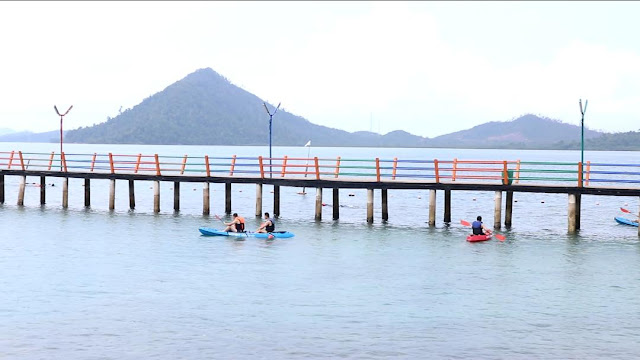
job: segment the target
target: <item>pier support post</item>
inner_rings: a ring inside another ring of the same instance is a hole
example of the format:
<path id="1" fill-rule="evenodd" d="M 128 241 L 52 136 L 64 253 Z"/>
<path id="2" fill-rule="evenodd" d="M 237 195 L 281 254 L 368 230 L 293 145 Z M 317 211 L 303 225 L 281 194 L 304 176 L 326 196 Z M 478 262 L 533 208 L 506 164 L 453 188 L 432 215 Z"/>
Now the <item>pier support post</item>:
<path id="1" fill-rule="evenodd" d="M 577 229 L 576 222 L 577 218 L 576 220 L 577 203 L 576 194 L 572 193 L 569 193 L 568 198 L 568 232 L 571 234 L 576 233 Z"/>
<path id="2" fill-rule="evenodd" d="M 90 180 L 89 178 L 85 178 L 84 181 L 84 206 L 86 207 L 90 207 Z"/>
<path id="3" fill-rule="evenodd" d="M 381 200 L 382 220 L 387 222 L 388 218 L 388 189 L 381 189 Z"/>
<path id="4" fill-rule="evenodd" d="M 174 182 L 174 211 L 177 212 L 180 210 L 180 182 Z"/>
<path id="5" fill-rule="evenodd" d="M 278 186 L 274 185 L 274 195 L 273 199 L 274 203 L 274 210 L 273 208 L 274 217 L 279 217 L 280 213 L 280 186 Z"/>
<path id="6" fill-rule="evenodd" d="M 501 212 L 502 204 L 502 191 L 496 191 L 495 194 L 494 203 L 495 201 L 494 208 L 494 229 L 500 229 L 502 221 L 501 222 L 502 216 Z"/>
<path id="7" fill-rule="evenodd" d="M 46 203 L 46 178 L 45 176 L 41 176 L 40 179 L 40 204 L 43 205 Z"/>
<path id="8" fill-rule="evenodd" d="M 444 222 L 446 223 L 450 223 L 451 221 L 451 190 L 444 190 Z"/>
<path id="9" fill-rule="evenodd" d="M 0 203 L 4 204 L 5 200 L 5 187 L 4 174 L 0 175 Z"/>
<path id="10" fill-rule="evenodd" d="M 513 191 L 507 191 L 506 194 L 505 215 L 505 220 L 504 224 L 507 229 L 511 228 L 512 224 L 512 220 L 513 198 Z"/>
<path id="11" fill-rule="evenodd" d="M 367 189 L 367 223 L 373 223 L 374 203 L 373 205 L 374 199 L 374 190 L 372 189 Z"/>
<path id="12" fill-rule="evenodd" d="M 261 184 L 256 184 L 256 207 L 255 216 L 257 217 L 261 217 L 262 213 L 262 195 L 263 185 Z"/>
<path id="13" fill-rule="evenodd" d="M 322 188 L 316 188 L 316 192 L 315 213 L 315 217 L 314 217 L 316 221 L 321 221 L 322 217 Z"/>
<path id="14" fill-rule="evenodd" d="M 17 204 L 18 206 L 22 206 L 24 205 L 24 201 L 26 182 L 26 176 L 21 176 L 19 187 L 19 191 L 18 195 Z"/>
<path id="15" fill-rule="evenodd" d="M 203 215 L 209 215 L 210 213 L 210 184 L 206 181 L 203 185 Z"/>
<path id="16" fill-rule="evenodd" d="M 134 180 L 128 180 L 128 184 L 129 202 L 129 207 L 131 210 L 135 209 L 136 204 L 135 203 L 135 187 Z"/>
<path id="17" fill-rule="evenodd" d="M 579 194 L 576 194 L 576 228 L 578 231 L 581 227 L 581 194 L 577 193 Z"/>
<path id="18" fill-rule="evenodd" d="M 332 203 L 333 213 L 333 220 L 338 220 L 339 218 L 339 188 L 333 188 L 333 199 Z"/>
<path id="19" fill-rule="evenodd" d="M 63 179 L 62 198 L 62 208 L 66 209 L 67 207 L 68 209 L 68 190 L 69 178 L 65 178 Z"/>
<path id="20" fill-rule="evenodd" d="M 110 179 L 110 183 L 109 202 L 109 210 L 114 210 L 115 208 L 115 196 L 116 180 L 114 179 Z"/>
<path id="21" fill-rule="evenodd" d="M 639 222 L 640 220 L 640 206 L 639 209 L 638 216 Z M 640 225 L 638 228 L 638 235 L 640 238 Z M 3 201 L 4 199 L 4 190 L 3 192 Z"/>
<path id="22" fill-rule="evenodd" d="M 159 214 L 160 210 L 160 181 L 154 181 L 154 187 L 153 185 L 154 195 L 154 212 Z"/>
<path id="23" fill-rule="evenodd" d="M 431 227 L 435 226 L 436 220 L 435 221 L 436 213 L 436 190 L 434 189 L 430 189 L 429 192 L 429 216 L 428 225 Z"/>
<path id="24" fill-rule="evenodd" d="M 232 191 L 231 193 L 232 188 L 232 184 L 229 182 L 230 183 L 225 183 L 225 212 L 227 215 L 231 214 L 232 204 L 231 199 L 233 198 L 231 197 Z"/>

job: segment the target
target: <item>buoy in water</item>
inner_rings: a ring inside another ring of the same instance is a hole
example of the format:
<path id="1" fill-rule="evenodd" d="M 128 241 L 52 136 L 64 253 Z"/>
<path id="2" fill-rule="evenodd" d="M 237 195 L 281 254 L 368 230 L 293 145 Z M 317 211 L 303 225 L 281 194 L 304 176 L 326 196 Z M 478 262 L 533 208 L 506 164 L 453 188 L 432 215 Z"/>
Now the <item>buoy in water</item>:
<path id="1" fill-rule="evenodd" d="M 356 195 L 354 193 L 350 193 L 349 192 L 348 196 L 352 197 Z"/>

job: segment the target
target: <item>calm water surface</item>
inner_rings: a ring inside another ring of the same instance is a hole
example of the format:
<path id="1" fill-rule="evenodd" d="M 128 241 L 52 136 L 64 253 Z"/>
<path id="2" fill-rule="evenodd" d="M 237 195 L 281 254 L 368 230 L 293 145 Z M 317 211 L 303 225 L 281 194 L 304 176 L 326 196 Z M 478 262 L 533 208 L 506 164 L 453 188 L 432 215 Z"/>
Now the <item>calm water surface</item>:
<path id="1" fill-rule="evenodd" d="M 566 235 L 566 195 L 515 194 L 513 229 L 503 232 L 508 240 L 471 244 L 464 240 L 468 230 L 459 224 L 459 219 L 471 220 L 480 213 L 492 225 L 493 193 L 452 192 L 453 223 L 427 228 L 428 193 L 417 191 L 389 191 L 389 222 L 381 223 L 377 191 L 375 224 L 366 225 L 366 192 L 357 190 L 341 193 L 341 220 L 331 221 L 331 204 L 326 205 L 323 221 L 313 222 L 315 189 L 305 196 L 296 194 L 300 189 L 282 188 L 282 214 L 277 227 L 295 232 L 296 238 L 270 241 L 251 239 L 242 241 L 200 236 L 197 227 L 221 225 L 213 216 L 224 211 L 224 186 L 212 183 L 212 217 L 202 217 L 202 184 L 183 184 L 180 213 L 173 213 L 171 184 L 162 184 L 161 214 L 153 214 L 151 182 L 136 182 L 136 211 L 128 211 L 126 182 L 117 185 L 116 211 L 108 211 L 108 181 L 92 181 L 92 209 L 83 208 L 82 181 L 70 180 L 70 209 L 60 209 L 61 183 L 47 188 L 47 205 L 39 206 L 39 188 L 28 187 L 24 207 L 16 207 L 17 179 L 6 177 L 6 203 L 0 206 L 3 225 L 0 231 L 0 288 L 0 358 L 17 359 L 295 359 L 338 358 L 366 359 L 431 358 L 454 359 L 633 359 L 640 351 L 640 245 L 636 229 L 614 223 L 621 206 L 637 211 L 639 199 L 583 196 L 582 228 L 578 236 Z M 259 219 L 254 218 L 255 185 L 233 186 L 233 210 L 247 216 L 250 229 L 259 226 Z M 503 159 L 514 153 L 499 150 L 437 150 L 441 158 Z M 255 155 L 258 148 L 149 147 L 159 153 L 195 154 L 194 150 Z M 536 160 L 575 161 L 576 152 L 518 152 L 518 158 Z M 371 154 L 371 149 L 311 149 L 328 155 Z M 636 153 L 589 153 L 592 161 L 625 157 L 633 163 Z M 425 149 L 375 149 L 381 153 L 417 155 Z M 8 151 L 31 146 L 55 150 L 56 144 L 14 144 Z M 306 148 L 276 148 L 284 154 L 306 156 Z M 265 186 L 265 211 L 272 204 L 269 186 Z M 137 153 L 139 147 L 120 145 L 117 151 Z M 92 145 L 76 145 L 77 151 L 94 152 Z M 442 200 L 439 193 L 438 216 L 441 220 Z"/>

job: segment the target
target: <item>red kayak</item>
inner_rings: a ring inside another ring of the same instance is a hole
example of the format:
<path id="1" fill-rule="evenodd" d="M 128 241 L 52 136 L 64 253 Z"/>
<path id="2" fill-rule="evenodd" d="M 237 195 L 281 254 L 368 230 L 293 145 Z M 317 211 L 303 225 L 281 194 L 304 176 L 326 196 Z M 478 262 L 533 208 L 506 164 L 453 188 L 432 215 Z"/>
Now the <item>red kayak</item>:
<path id="1" fill-rule="evenodd" d="M 486 234 L 484 235 L 468 235 L 467 237 L 467 241 L 470 242 L 477 242 L 490 240 L 492 238 L 492 234 Z"/>

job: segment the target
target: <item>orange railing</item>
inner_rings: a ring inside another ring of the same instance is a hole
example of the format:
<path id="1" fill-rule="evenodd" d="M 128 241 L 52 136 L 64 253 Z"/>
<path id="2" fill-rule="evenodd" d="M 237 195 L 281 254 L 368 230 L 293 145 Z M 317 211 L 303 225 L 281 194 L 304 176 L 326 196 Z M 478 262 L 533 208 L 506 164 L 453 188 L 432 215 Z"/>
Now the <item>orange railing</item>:
<path id="1" fill-rule="evenodd" d="M 27 153 L 20 151 L 0 152 L 0 170 L 15 170 L 61 172 L 164 175 L 184 176 L 282 178 L 334 179 L 361 181 L 409 181 L 413 182 L 458 183 L 462 182 L 504 184 L 562 184 L 571 183 L 579 187 L 607 183 L 623 183 L 630 187 L 640 185 L 640 164 L 609 164 L 589 162 L 585 164 L 566 162 L 537 162 L 514 160 L 416 159 L 384 158 L 354 159 L 338 157 L 333 158 L 267 157 L 245 157 L 233 155 L 229 157 L 193 156 L 162 156 L 158 154 L 118 154 Z"/>

